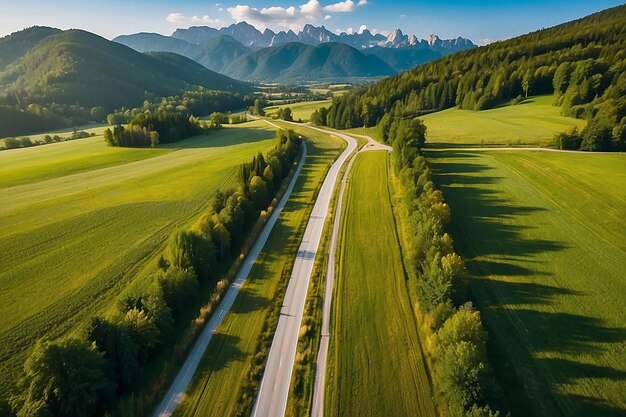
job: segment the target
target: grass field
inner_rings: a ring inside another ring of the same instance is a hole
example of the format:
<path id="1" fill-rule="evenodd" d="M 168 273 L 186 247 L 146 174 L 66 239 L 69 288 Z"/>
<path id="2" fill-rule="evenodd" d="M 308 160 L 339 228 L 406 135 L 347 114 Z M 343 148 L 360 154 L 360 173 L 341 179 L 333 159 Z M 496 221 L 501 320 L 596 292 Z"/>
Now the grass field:
<path id="1" fill-rule="evenodd" d="M 267 116 L 271 116 L 278 112 L 279 107 L 282 108 L 288 107 L 292 110 L 292 114 L 294 121 L 298 121 L 300 119 L 303 121 L 309 121 L 310 116 L 313 112 L 321 107 L 329 107 L 333 103 L 329 100 L 324 100 L 320 101 L 303 102 L 278 106 L 267 107 L 264 109 Z"/>
<path id="2" fill-rule="evenodd" d="M 478 305 L 490 337 L 489 354 L 497 376 L 509 401 L 512 416 L 622 416 L 626 414 L 626 279 L 626 155 L 508 151 L 464 151 L 449 149 L 428 152 L 436 177 L 452 210 L 454 236 L 460 253 L 468 260 L 470 296 Z"/>
<path id="3" fill-rule="evenodd" d="M 101 137 L 0 153 L 3 162 L 11 166 L 11 172 L 22 173 L 13 179 L 23 184 L 2 188 L 0 202 L 0 266 L 0 395 L 5 396 L 13 384 L 28 350 L 42 336 L 54 338 L 76 330 L 94 314 L 114 307 L 116 298 L 149 285 L 148 273 L 153 272 L 156 260 L 173 230 L 194 220 L 207 205 L 216 189 L 233 181 L 236 168 L 260 151 L 266 151 L 274 146 L 274 129 L 260 121 L 186 140 L 168 148 L 152 150 L 120 150 L 106 147 Z M 96 168 L 87 171 L 90 161 Z M 107 162 L 103 166 L 93 159 Z"/>
<path id="4" fill-rule="evenodd" d="M 560 107 L 552 106 L 552 96 L 540 96 L 527 99 L 521 104 L 513 106 L 505 106 L 480 112 L 453 108 L 419 117 L 426 124 L 428 131 L 427 138 L 429 143 L 468 144 L 501 145 L 534 145 L 543 146 L 550 145 L 555 134 L 573 129 L 576 125 L 580 129 L 585 126 L 586 121 L 562 116 Z"/>
<path id="5" fill-rule="evenodd" d="M 436 416 L 429 382 L 419 342 L 416 325 L 408 297 L 399 244 L 397 238 L 388 189 L 387 153 L 376 151 L 358 155 L 350 176 L 342 222 L 338 275 L 336 283 L 331 330 L 331 355 L 328 372 L 326 416 Z"/>
<path id="6" fill-rule="evenodd" d="M 290 199 L 283 210 L 265 246 L 253 268 L 245 285 L 240 292 L 231 311 L 226 317 L 214 336 L 188 391 L 188 397 L 176 413 L 177 416 L 231 416 L 235 413 L 238 402 L 239 391 L 250 370 L 269 309 L 283 280 L 288 279 L 303 232 L 318 189 L 329 167 L 346 145 L 341 140 L 308 129 L 299 132 L 309 137 L 307 159 Z"/>

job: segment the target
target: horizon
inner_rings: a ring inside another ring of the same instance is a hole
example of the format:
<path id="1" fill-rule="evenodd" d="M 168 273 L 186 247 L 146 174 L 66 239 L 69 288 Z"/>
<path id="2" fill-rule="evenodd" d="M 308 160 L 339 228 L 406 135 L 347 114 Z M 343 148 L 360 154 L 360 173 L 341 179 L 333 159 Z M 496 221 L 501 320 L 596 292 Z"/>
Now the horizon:
<path id="1" fill-rule="evenodd" d="M 522 5 L 512 1 L 490 1 L 478 3 L 473 1 L 458 0 L 436 3 L 399 1 L 390 5 L 374 0 L 347 0 L 336 2 L 302 1 L 257 1 L 251 6 L 243 2 L 211 3 L 195 0 L 180 2 L 161 0 L 150 2 L 150 10 L 145 9 L 147 0 L 139 0 L 129 4 L 120 0 L 97 0 L 86 6 L 77 0 L 68 0 L 52 5 L 40 0 L 27 0 L 18 4 L 0 5 L 0 15 L 12 18 L 3 22 L 0 37 L 34 26 L 46 26 L 62 29 L 82 29 L 109 39 L 122 35 L 145 32 L 171 36 L 175 30 L 198 26 L 206 26 L 218 29 L 242 22 L 246 22 L 262 32 L 267 28 L 276 33 L 291 30 L 297 33 L 308 23 L 316 27 L 323 26 L 332 33 L 360 33 L 366 29 L 386 36 L 398 28 L 406 35 L 414 34 L 420 39 L 427 39 L 432 33 L 443 39 L 467 38 L 478 45 L 484 45 L 574 20 L 596 12 L 622 4 L 618 1 L 603 0 L 591 3 L 578 0 L 544 2 L 533 0 Z M 120 13 L 118 8 L 124 4 L 125 13 Z M 139 22 L 136 18 L 139 13 L 143 17 Z M 100 15 L 99 19 L 93 19 L 94 14 Z M 70 8 L 72 13 L 63 13 Z"/>

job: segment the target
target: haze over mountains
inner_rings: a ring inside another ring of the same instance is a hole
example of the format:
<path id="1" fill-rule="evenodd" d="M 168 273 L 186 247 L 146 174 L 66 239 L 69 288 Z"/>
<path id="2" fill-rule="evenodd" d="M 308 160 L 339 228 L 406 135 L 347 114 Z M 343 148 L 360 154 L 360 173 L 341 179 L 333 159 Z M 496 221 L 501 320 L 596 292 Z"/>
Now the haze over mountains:
<path id="1" fill-rule="evenodd" d="M 308 79 L 342 79 L 354 77 L 376 77 L 387 76 L 452 53 L 477 47 L 471 40 L 463 38 L 444 40 L 433 34 L 427 40 L 420 40 L 414 35 L 406 35 L 399 28 L 387 36 L 373 33 L 366 29 L 358 33 L 333 33 L 323 26 L 319 27 L 307 24 L 297 34 L 293 30 L 276 32 L 266 28 L 263 33 L 245 21 L 218 29 L 206 26 L 196 26 L 185 29 L 177 29 L 170 37 L 152 33 L 142 33 L 120 36 L 113 40 L 142 52 L 157 51 L 178 53 L 196 61 L 210 69 L 232 77 L 247 80 L 280 81 L 284 82 Z M 306 55 L 297 62 L 293 54 L 295 50 Z M 301 46 L 284 47 L 295 42 Z M 312 48 L 323 44 L 329 44 L 323 48 Z M 339 56 L 345 52 L 345 63 Z M 291 59 L 281 61 L 280 56 Z M 271 62 L 268 68 L 268 58 Z"/>

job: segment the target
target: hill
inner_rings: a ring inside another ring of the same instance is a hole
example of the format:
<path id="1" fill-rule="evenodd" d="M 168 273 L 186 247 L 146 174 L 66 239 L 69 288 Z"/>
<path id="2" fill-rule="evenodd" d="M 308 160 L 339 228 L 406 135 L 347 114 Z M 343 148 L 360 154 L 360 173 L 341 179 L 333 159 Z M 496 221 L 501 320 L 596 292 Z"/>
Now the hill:
<path id="1" fill-rule="evenodd" d="M 36 27 L 28 28 L 0 39 L 0 71 L 4 70 L 9 65 L 22 57 L 27 52 L 42 40 L 57 33 L 62 32 L 58 29 L 46 27 Z"/>
<path id="2" fill-rule="evenodd" d="M 278 47 L 267 48 L 244 55 L 225 68 L 224 73 L 234 78 L 249 80 L 269 80 L 281 82 L 308 80 L 340 79 L 356 77 L 378 77 L 392 75 L 394 70 L 377 57 L 365 54 L 345 44 L 339 43 L 325 43 L 318 46 L 307 45 L 300 43 L 289 43 Z"/>
<path id="3" fill-rule="evenodd" d="M 594 150 L 613 150 L 626 149 L 626 39 L 623 32 L 626 25 L 626 6 L 618 6 L 578 20 L 472 50 L 448 56 L 336 99 L 325 121 L 329 126 L 340 128 L 371 126 L 384 122 L 384 129 L 387 133 L 394 117 L 415 117 L 456 106 L 468 110 L 483 110 L 533 94 L 554 94 L 554 104 L 562 107 L 563 114 L 589 120 L 585 131 L 570 139 L 572 143 L 583 149 Z"/>
<path id="4" fill-rule="evenodd" d="M 138 34 L 126 35 L 116 37 L 113 41 L 127 46 L 140 52 L 169 52 L 176 53 L 191 59 L 216 72 L 222 72 L 225 67 L 244 54 L 250 52 L 250 49 L 244 46 L 231 37 L 226 35 L 220 35 L 212 37 L 200 45 L 183 40 L 154 33 L 136 33 Z"/>
<path id="5" fill-rule="evenodd" d="M 186 90 L 201 87 L 208 89 L 242 91 L 248 89 L 246 84 L 216 73 L 185 57 L 169 53 L 142 54 L 132 49 L 85 31 L 69 30 L 46 37 L 0 73 L 0 136 L 20 134 L 50 128 L 79 124 L 78 120 L 99 120 L 103 112 L 126 106 L 131 107 L 141 104 L 145 99 L 180 94 Z M 49 32 L 49 28 L 39 28 L 30 34 L 33 39 L 38 31 L 42 37 Z M 90 116 L 91 108 L 102 108 L 98 116 Z M 3 40 L 9 43 L 19 33 Z"/>
<path id="6" fill-rule="evenodd" d="M 376 56 L 388 64 L 397 72 L 405 71 L 427 62 L 433 61 L 442 57 L 442 53 L 431 49 L 415 47 L 397 48 L 392 48 L 377 46 L 364 50 L 363 52 L 368 55 L 372 55 Z"/>

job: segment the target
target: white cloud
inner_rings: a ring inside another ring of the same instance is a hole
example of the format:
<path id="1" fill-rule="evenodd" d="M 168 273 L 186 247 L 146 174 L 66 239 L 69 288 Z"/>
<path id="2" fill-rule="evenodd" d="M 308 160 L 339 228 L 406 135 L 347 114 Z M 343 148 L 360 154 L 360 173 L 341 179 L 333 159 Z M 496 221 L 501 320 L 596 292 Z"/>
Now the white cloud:
<path id="1" fill-rule="evenodd" d="M 367 29 L 367 26 L 365 25 L 361 25 L 359 28 L 358 33 L 361 34 Z"/>
<path id="2" fill-rule="evenodd" d="M 346 0 L 341 2 L 340 2 L 326 6 L 325 5 L 324 10 L 331 12 L 350 12 L 354 11 L 355 7 L 354 1 L 350 0 Z"/>
<path id="3" fill-rule="evenodd" d="M 355 0 L 347 0 L 341 1 L 324 6 L 321 5 L 320 0 L 306 0 L 306 2 L 298 6 L 283 7 L 277 6 L 258 8 L 248 5 L 244 5 L 238 4 L 227 9 L 232 19 L 238 22 L 245 21 L 262 30 L 268 27 L 278 27 L 282 29 L 288 28 L 296 30 L 301 29 L 305 23 L 332 19 L 332 14 L 337 13 L 344 13 L 354 11 L 356 7 Z M 357 5 L 362 5 L 367 4 L 367 0 L 359 0 Z"/>
<path id="4" fill-rule="evenodd" d="M 366 0 L 359 0 L 357 4 L 358 6 L 367 5 L 368 3 L 368 1 Z"/>
<path id="5" fill-rule="evenodd" d="M 221 27 L 225 25 L 225 22 L 219 19 L 212 19 L 207 15 L 201 17 L 197 16 L 186 16 L 181 13 L 171 13 L 166 17 L 166 21 L 173 24 L 182 25 L 206 25 L 218 27 Z"/>
<path id="6" fill-rule="evenodd" d="M 320 4 L 318 0 L 310 0 L 305 4 L 301 5 L 299 8 L 300 12 L 304 15 L 316 17 L 321 15 L 323 11 L 323 9 Z"/>

